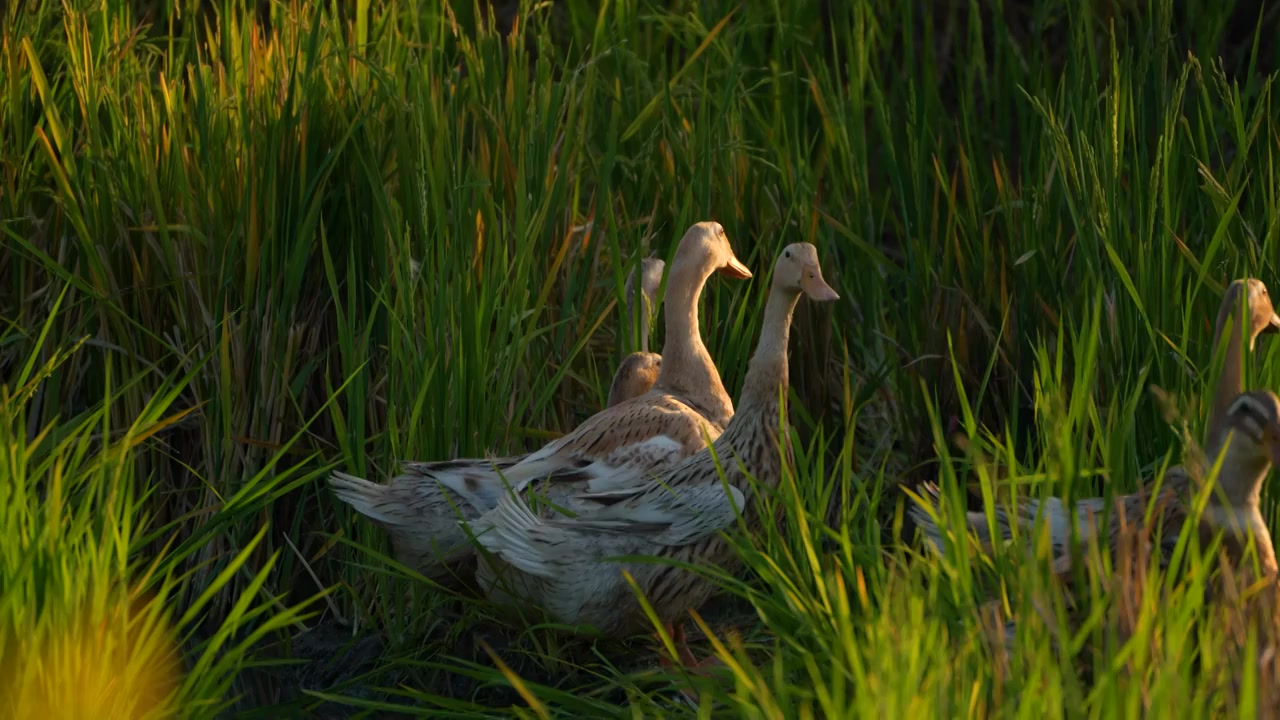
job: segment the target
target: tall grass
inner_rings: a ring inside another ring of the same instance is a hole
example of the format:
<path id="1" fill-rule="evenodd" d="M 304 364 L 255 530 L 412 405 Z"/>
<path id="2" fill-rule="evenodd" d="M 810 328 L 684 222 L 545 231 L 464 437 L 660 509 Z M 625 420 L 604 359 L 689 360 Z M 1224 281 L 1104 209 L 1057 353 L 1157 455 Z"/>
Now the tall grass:
<path id="1" fill-rule="evenodd" d="M 330 466 L 382 480 L 399 461 L 524 451 L 565 431 L 602 406 L 623 339 L 622 280 L 642 255 L 671 258 L 682 230 L 701 218 L 721 221 L 756 280 L 709 283 L 702 311 L 705 341 L 735 395 L 757 336 L 771 259 L 786 242 L 814 242 L 841 297 L 825 344 L 821 315 L 797 328 L 799 460 L 776 496 L 785 522 L 742 544 L 746 579 L 723 578 L 732 599 L 708 610 L 730 669 L 716 681 L 697 681 L 704 699 L 757 717 L 876 714 L 1125 715 L 1169 707 L 1211 714 L 1248 706 L 1266 684 L 1213 624 L 1243 622 L 1197 594 L 1211 563 L 1132 612 L 1099 577 L 1076 634 L 1046 569 L 1015 554 L 920 561 L 903 542 L 900 483 L 925 477 L 980 487 L 989 504 L 1010 491 L 1072 494 L 1133 488 L 1184 450 L 1146 390 L 1152 382 L 1178 395 L 1193 426 L 1202 423 L 1214 308 L 1231 278 L 1254 273 L 1273 286 L 1280 230 L 1273 11 L 1241 3 L 946 3 L 524 2 L 491 9 L 486 3 L 270 3 L 264 19 L 235 2 L 6 4 L 0 44 L 0 256 L 6 469 L 15 479 L 5 513 L 7 652 L 72 655 L 84 617 L 113 618 L 150 654 L 118 663 L 162 707 L 212 714 L 226 702 L 313 711 L 323 702 L 442 715 L 531 706 L 540 713 L 683 713 L 645 651 L 495 619 L 499 610 L 432 585 L 386 558 L 383 534 L 333 501 L 321 479 Z M 1005 484 L 953 456 L 945 429 L 951 418 L 1011 471 Z M 1011 657 L 989 642 L 991 609 L 1020 620 Z M 1251 386 L 1276 382 L 1275 343 L 1263 342 L 1250 370 Z M 242 667 L 253 639 L 258 659 L 310 660 L 301 670 Z M 30 669 L 17 682 L 48 688 L 63 675 Z"/>
<path id="2" fill-rule="evenodd" d="M 138 466 L 145 448 L 157 444 L 197 408 L 173 408 L 189 377 L 158 377 L 149 386 L 149 399 L 131 422 L 115 424 L 108 409 L 146 378 L 118 379 L 110 361 L 104 366 L 100 397 L 81 413 L 44 424 L 34 412 L 43 396 L 56 391 L 57 376 L 84 349 L 83 340 L 63 348 L 53 347 L 49 336 L 70 287 L 64 285 L 34 341 L 33 352 L 0 389 L 0 437 L 6 450 L 0 465 L 3 504 L 0 574 L 4 589 L 0 610 L 0 701 L 9 717 L 214 717 L 227 706 L 228 692 L 262 637 L 299 621 L 301 608 L 262 593 L 278 557 L 270 556 L 256 568 L 247 563 L 268 529 L 264 526 L 238 553 L 219 559 L 219 572 L 181 607 L 171 605 L 201 567 L 184 562 L 191 553 L 172 546 L 173 534 L 152 524 L 152 492 Z M 247 585 L 226 613 L 210 613 L 210 601 L 225 591 L 234 577 Z M 147 558 L 148 528 L 168 538 L 165 553 Z M 207 515 L 214 526 L 225 512 L 213 507 Z"/>

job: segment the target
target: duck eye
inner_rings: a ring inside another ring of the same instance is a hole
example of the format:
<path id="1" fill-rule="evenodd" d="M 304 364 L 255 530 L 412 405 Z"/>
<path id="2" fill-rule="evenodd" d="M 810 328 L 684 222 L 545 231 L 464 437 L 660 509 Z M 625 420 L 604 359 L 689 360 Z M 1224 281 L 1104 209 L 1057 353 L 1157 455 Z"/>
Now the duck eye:
<path id="1" fill-rule="evenodd" d="M 790 259 L 791 255 L 790 251 L 786 250 L 785 252 L 784 250 L 784 257 L 788 259 Z"/>

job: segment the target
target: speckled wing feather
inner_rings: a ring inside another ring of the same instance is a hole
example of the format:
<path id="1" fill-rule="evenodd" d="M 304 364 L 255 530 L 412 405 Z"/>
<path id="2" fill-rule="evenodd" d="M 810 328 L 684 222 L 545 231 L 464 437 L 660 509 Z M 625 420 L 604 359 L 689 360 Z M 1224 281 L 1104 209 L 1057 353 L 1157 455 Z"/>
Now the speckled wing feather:
<path id="1" fill-rule="evenodd" d="M 659 471 L 705 447 L 704 438 L 714 440 L 722 430 L 713 426 L 693 408 L 671 395 L 654 391 L 596 414 L 574 430 L 500 472 L 442 473 L 435 476 L 442 485 L 466 498 L 482 510 L 493 508 L 509 486 L 516 491 L 522 491 L 529 483 L 546 478 L 555 483 L 573 483 L 590 492 L 621 488 L 643 479 L 646 473 Z"/>
<path id="2" fill-rule="evenodd" d="M 579 496 L 585 499 L 600 501 L 609 498 L 618 501 L 605 505 L 599 505 L 597 510 L 571 519 L 551 519 L 548 524 L 577 532 L 597 532 L 644 535 L 651 541 L 662 545 L 675 546 L 690 544 L 730 526 L 745 506 L 746 496 L 737 488 L 720 482 L 674 487 L 653 486 L 643 489 Z"/>

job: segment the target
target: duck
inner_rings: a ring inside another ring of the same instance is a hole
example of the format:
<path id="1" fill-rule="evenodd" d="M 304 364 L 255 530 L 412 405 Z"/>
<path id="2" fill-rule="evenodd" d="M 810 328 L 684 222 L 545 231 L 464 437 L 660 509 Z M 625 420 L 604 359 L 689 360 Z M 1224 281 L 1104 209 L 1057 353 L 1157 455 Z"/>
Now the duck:
<path id="1" fill-rule="evenodd" d="M 1219 375 L 1206 423 L 1204 447 L 1220 447 L 1225 430 L 1225 410 L 1243 388 L 1243 346 L 1241 330 L 1247 323 L 1235 323 L 1237 311 L 1243 308 L 1248 314 L 1248 352 L 1254 351 L 1259 337 L 1265 334 L 1280 334 L 1280 316 L 1275 311 L 1265 284 L 1256 278 L 1243 278 L 1233 281 L 1227 288 L 1216 319 L 1212 346 L 1215 353 L 1219 352 L 1221 339 L 1229 325 L 1230 331 L 1224 353 L 1223 367 Z"/>
<path id="2" fill-rule="evenodd" d="M 1261 487 L 1273 465 L 1280 464 L 1280 400 L 1273 391 L 1263 389 L 1236 394 L 1218 417 L 1220 446 L 1207 449 L 1211 458 L 1221 453 L 1221 465 L 1214 490 L 1209 493 L 1197 528 L 1201 541 L 1207 544 L 1220 531 L 1224 532 L 1223 542 L 1230 561 L 1238 561 L 1252 538 L 1264 576 L 1275 580 L 1277 568 L 1272 538 L 1260 508 Z M 1154 505 L 1151 501 L 1152 489 L 1144 487 L 1137 492 L 1114 497 L 1109 511 L 1102 497 L 1096 509 L 1091 506 L 1090 518 L 1098 520 L 1108 514 L 1105 523 L 1090 524 L 1089 540 L 1095 527 L 1107 527 L 1110 533 L 1103 540 L 1113 556 L 1120 546 L 1122 533 L 1148 522 L 1145 518 L 1147 507 L 1156 508 L 1147 526 L 1163 526 L 1159 548 L 1160 567 L 1167 568 L 1183 526 L 1189 518 L 1192 500 L 1204 483 L 1202 473 L 1180 466 L 1165 471 Z M 1055 574 L 1064 575 L 1070 570 L 1069 534 L 1051 525 L 1050 530 Z M 943 530 L 920 504 L 910 509 L 914 521 L 939 553 L 943 547 Z M 994 544 L 984 513 L 968 512 L 966 519 L 969 527 L 988 548 Z M 1008 540 L 1012 523 L 1002 508 L 996 511 L 1000 540 Z M 1036 516 L 1023 510 L 1016 518 L 1020 527 L 1029 526 Z M 940 496 L 934 485 L 926 493 L 936 505 Z"/>
<path id="3" fill-rule="evenodd" d="M 786 246 L 776 260 L 759 340 L 748 369 L 736 412 L 723 432 L 711 445 L 648 480 L 606 491 L 577 494 L 573 518 L 544 507 L 535 514 L 521 493 L 505 493 L 494 508 L 472 523 L 477 540 L 496 562 L 477 569 L 477 583 L 492 597 L 507 599 L 513 591 L 521 602 L 539 606 L 564 624 L 592 627 L 606 636 L 624 637 L 652 627 L 623 572 L 632 576 L 678 649 L 681 662 L 693 668 L 704 665 L 689 652 L 680 618 L 709 598 L 716 588 L 710 580 L 672 564 L 613 560 L 619 556 L 650 555 L 683 564 L 733 566 L 738 558 L 722 533 L 740 516 L 751 530 L 763 522 L 750 478 L 767 488 L 776 487 L 782 478 L 782 453 L 790 450 L 780 424 L 781 399 L 788 387 L 788 340 L 793 311 L 801 294 L 818 303 L 839 300 L 839 295 L 824 281 L 816 247 L 804 242 Z"/>
<path id="4" fill-rule="evenodd" d="M 1254 351 L 1259 336 L 1280 333 L 1280 316 L 1275 311 L 1265 284 L 1257 278 L 1244 277 L 1235 280 L 1227 286 L 1217 314 L 1211 348 L 1224 356 L 1223 366 L 1216 383 L 1206 422 L 1203 447 L 1212 452 L 1221 447 L 1227 428 L 1226 409 L 1243 391 L 1243 353 L 1245 348 L 1243 328 L 1249 327 L 1247 350 Z M 1011 536 L 1011 524 L 1016 521 L 1022 526 L 1030 526 L 1038 514 L 1045 515 L 1055 556 L 1059 558 L 1059 568 L 1069 567 L 1064 553 L 1070 538 L 1071 521 L 1067 506 L 1060 498 L 1020 498 L 1016 510 L 1016 520 L 1009 517 L 1003 508 L 996 508 L 994 515 L 996 535 L 994 537 L 983 512 L 966 512 L 967 523 L 983 547 L 990 547 L 998 540 L 1008 540 Z M 1106 509 L 1106 497 L 1081 498 L 1075 502 L 1076 532 L 1082 543 L 1092 538 L 1097 525 L 1096 521 Z M 935 483 L 922 483 L 919 490 L 936 504 L 941 493 Z M 1247 310 L 1248 323 L 1236 323 L 1236 313 L 1244 303 Z M 928 514 L 918 507 L 912 507 L 912 517 L 921 520 Z M 1166 471 L 1166 476 L 1187 473 L 1186 468 L 1176 467 Z M 926 537 L 935 539 L 927 528 Z M 934 542 L 935 549 L 941 550 L 941 544 Z M 927 520 L 929 527 L 935 527 L 932 520 Z"/>
<path id="5" fill-rule="evenodd" d="M 699 450 L 722 433 L 733 414 L 733 404 L 700 335 L 697 301 L 713 273 L 745 281 L 753 275 L 735 253 L 721 223 L 703 220 L 690 226 L 680 240 L 673 259 L 665 293 L 665 347 L 661 365 L 653 386 L 646 392 L 598 412 L 566 434 L 529 454 L 507 457 L 402 463 L 401 473 L 383 485 L 336 470 L 328 479 L 335 496 L 389 531 L 396 560 L 432 580 L 454 574 L 458 563 L 474 557 L 465 522 L 493 509 L 508 486 L 518 491 L 538 479 L 546 489 L 563 484 L 576 492 L 605 490 L 648 472 L 658 471 Z"/>
<path id="6" fill-rule="evenodd" d="M 646 258 L 641 261 L 638 288 L 636 270 L 631 271 L 627 279 L 624 290 L 630 318 L 639 313 L 640 337 L 640 349 L 627 354 L 620 362 L 610 386 L 606 407 L 611 407 L 648 392 L 656 382 L 661 368 L 661 355 L 649 351 L 650 322 L 656 308 L 656 299 L 666 262 L 656 258 Z"/>

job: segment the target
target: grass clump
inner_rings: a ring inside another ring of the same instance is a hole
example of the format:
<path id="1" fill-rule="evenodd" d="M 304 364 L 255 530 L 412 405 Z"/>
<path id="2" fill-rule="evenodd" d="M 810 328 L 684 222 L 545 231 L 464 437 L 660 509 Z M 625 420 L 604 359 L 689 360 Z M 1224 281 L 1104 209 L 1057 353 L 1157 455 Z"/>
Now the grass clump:
<path id="1" fill-rule="evenodd" d="M 184 562 L 190 553 L 172 546 L 172 529 L 153 524 L 150 494 L 136 460 L 196 409 L 173 407 L 188 378 L 171 376 L 151 385 L 151 399 L 132 422 L 115 426 L 107 409 L 142 377 L 116 383 L 113 368 L 106 367 L 101 399 L 76 415 L 41 423 L 32 410 L 46 393 L 55 391 L 69 362 L 85 349 L 83 342 L 49 350 L 47 361 L 40 362 L 66 293 L 64 289 L 36 340 L 33 354 L 0 388 L 0 488 L 2 493 L 0 576 L 4 590 L 0 606 L 0 695 L 6 716 L 18 718 L 83 717 L 216 717 L 227 705 L 229 689 L 251 660 L 249 652 L 262 637 L 298 621 L 301 609 L 261 593 L 277 559 L 271 556 L 256 569 L 247 562 L 265 533 L 265 526 L 244 550 L 220 560 L 221 570 L 184 608 L 173 605 L 197 568 Z M 211 615 L 210 602 L 238 575 L 248 586 L 228 613 Z M 145 550 L 159 536 L 169 536 L 163 553 L 149 558 Z M 207 516 L 215 524 L 222 513 L 215 507 Z"/>
<path id="2" fill-rule="evenodd" d="M 802 307 L 792 357 L 798 461 L 775 496 L 780 526 L 738 542 L 749 571 L 702 613 L 730 670 L 698 685 L 705 702 L 757 717 L 852 716 L 889 711 L 997 715 L 1136 715 L 1164 708 L 1205 715 L 1269 709 L 1273 628 L 1242 608 L 1202 601 L 1212 561 L 1192 559 L 1180 580 L 1148 573 L 1118 589 L 1100 575 L 1069 603 L 1044 566 L 1011 549 L 922 562 L 910 545 L 898 483 L 934 478 L 959 499 L 973 486 L 988 507 L 1019 491 L 1071 496 L 1132 490 L 1186 449 L 1145 390 L 1153 382 L 1181 399 L 1194 429 L 1208 400 L 1213 312 L 1228 281 L 1252 273 L 1275 287 L 1278 217 L 1275 10 L 1241 2 L 1072 3 L 1055 0 L 975 4 L 658 2 L 448 3 L 169 3 L 67 0 L 5 6 L 0 42 L 0 367 L 4 396 L 3 664 L 25 713 L 67 687 L 122 681 L 144 689 L 99 702 L 103 712 L 171 714 L 353 712 L 645 715 L 687 713 L 641 648 L 513 622 L 489 604 L 433 586 L 386 558 L 383 534 L 336 503 L 321 481 L 330 467 L 383 480 L 399 461 L 524 451 L 568 430 L 602 406 L 625 333 L 619 311 L 624 276 L 646 254 L 670 258 L 682 229 L 703 218 L 721 221 L 746 264 L 759 271 L 789 242 L 814 242 L 841 300 L 827 317 Z M 702 312 L 703 338 L 735 396 L 758 332 L 768 282 L 709 283 Z M 997 479 L 948 444 L 952 423 L 1009 472 Z M 1275 343 L 1263 341 L 1251 361 L 1248 387 L 1276 385 Z M 91 667 L 79 658 L 116 653 L 121 661 Z"/>

